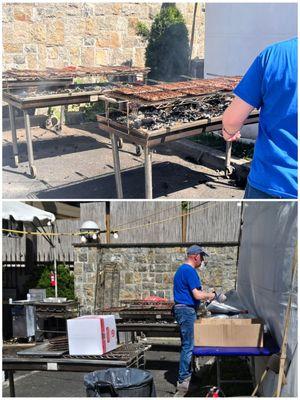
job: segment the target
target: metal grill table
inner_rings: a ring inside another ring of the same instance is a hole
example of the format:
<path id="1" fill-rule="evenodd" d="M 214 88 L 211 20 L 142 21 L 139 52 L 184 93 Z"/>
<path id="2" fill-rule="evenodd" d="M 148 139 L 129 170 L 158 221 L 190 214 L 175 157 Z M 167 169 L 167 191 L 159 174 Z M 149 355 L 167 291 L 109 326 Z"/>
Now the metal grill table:
<path id="1" fill-rule="evenodd" d="M 110 135 L 112 144 L 115 177 L 117 194 L 117 198 L 123 198 L 123 192 L 121 174 L 121 169 L 119 153 L 119 149 L 117 143 L 117 138 L 122 138 L 129 142 L 142 147 L 144 154 L 145 188 L 145 198 L 149 199 L 153 199 L 152 174 L 152 158 L 151 149 L 158 145 L 184 138 L 192 137 L 200 134 L 204 132 L 210 132 L 222 129 L 222 118 L 221 116 L 178 125 L 173 127 L 157 130 L 150 134 L 144 130 L 131 128 L 129 129 L 124 125 L 102 116 L 98 115 L 97 117 L 99 128 Z M 226 142 L 226 156 L 225 167 L 229 169 L 231 157 L 232 142 Z M 244 125 L 253 124 L 258 122 L 258 112 L 254 110 L 245 121 Z"/>
<path id="2" fill-rule="evenodd" d="M 100 67 L 96 68 L 80 67 L 57 69 L 50 68 L 45 71 L 37 71 L 27 70 L 21 71 L 13 70 L 4 72 L 3 93 L 3 101 L 8 104 L 13 146 L 13 151 L 15 166 L 18 166 L 19 162 L 18 144 L 16 126 L 16 116 L 15 109 L 20 109 L 23 113 L 26 136 L 27 150 L 30 173 L 33 178 L 36 177 L 37 171 L 34 163 L 34 159 L 30 121 L 30 112 L 36 108 L 40 108 L 56 106 L 61 106 L 60 129 L 64 122 L 64 108 L 72 104 L 93 103 L 101 100 L 102 90 L 82 90 L 82 92 L 66 94 L 38 95 L 31 98 L 29 94 L 22 97 L 18 96 L 16 89 L 24 89 L 41 87 L 60 87 L 65 86 L 70 87 L 70 83 L 74 82 L 77 77 L 89 79 L 96 76 L 109 78 L 116 77 L 119 79 L 126 76 L 127 81 L 135 81 L 138 75 L 142 75 L 142 79 L 145 80 L 149 72 L 149 68 L 144 68 L 120 66 L 121 67 Z M 89 86 L 88 82 L 84 85 Z"/>
<path id="3" fill-rule="evenodd" d="M 9 350 L 7 346 L 3 348 L 2 367 L 3 371 L 8 371 L 10 392 L 11 397 L 15 397 L 14 376 L 14 371 L 22 370 L 33 371 L 51 371 L 55 372 L 59 371 L 80 372 L 89 372 L 101 369 L 105 369 L 111 367 L 126 367 L 145 368 L 145 352 L 151 348 L 151 345 L 133 344 L 120 345 L 116 350 L 114 350 L 101 356 L 74 356 L 66 355 L 58 357 L 45 357 L 39 356 L 37 351 L 35 356 L 18 356 L 16 350 Z M 33 346 L 37 348 L 39 346 Z"/>

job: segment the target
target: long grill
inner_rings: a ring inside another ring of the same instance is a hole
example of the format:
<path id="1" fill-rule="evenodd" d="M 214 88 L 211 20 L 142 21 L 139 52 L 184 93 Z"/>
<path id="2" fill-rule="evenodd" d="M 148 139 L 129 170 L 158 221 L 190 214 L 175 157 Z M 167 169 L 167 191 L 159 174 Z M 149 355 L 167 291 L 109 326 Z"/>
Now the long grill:
<path id="1" fill-rule="evenodd" d="M 151 69 L 146 68 L 123 66 L 102 66 L 96 67 L 72 66 L 68 66 L 63 68 L 46 68 L 46 70 L 33 70 L 27 69 L 23 70 L 15 69 L 4 71 L 2 75 L 3 80 L 31 81 L 38 81 L 62 79 L 97 76 L 111 77 L 118 76 L 134 76 L 138 74 L 142 74 L 147 75 Z"/>
<path id="2" fill-rule="evenodd" d="M 148 345 L 135 343 L 131 343 L 129 344 L 125 344 L 112 351 L 99 356 L 72 356 L 67 354 L 63 356 L 63 358 L 70 359 L 77 359 L 98 360 L 115 360 L 129 362 L 136 353 L 137 356 L 138 352 L 147 350 L 149 347 Z"/>
<path id="3" fill-rule="evenodd" d="M 155 103 L 171 99 L 186 97 L 191 95 L 196 96 L 213 93 L 220 91 L 232 91 L 237 84 L 241 79 L 241 77 L 233 77 L 231 78 L 201 79 L 196 79 L 191 81 L 166 83 L 150 86 L 132 86 L 128 88 L 122 88 L 116 89 L 111 93 L 112 97 L 118 98 L 120 94 L 122 99 L 137 103 L 141 106 L 149 106 Z"/>
<path id="4" fill-rule="evenodd" d="M 174 303 L 169 301 L 163 302 L 150 301 L 140 300 L 130 300 L 122 302 L 126 305 L 125 306 L 117 307 L 109 307 L 99 311 L 99 313 L 117 313 L 122 318 L 122 322 L 129 321 L 151 321 L 162 320 L 169 321 L 174 319 L 171 311 Z"/>
<path id="5" fill-rule="evenodd" d="M 63 354 L 62 357 L 68 359 L 73 359 L 96 360 L 107 360 L 130 361 L 133 356 L 139 352 L 147 349 L 147 345 L 140 343 L 134 343 L 124 344 L 111 351 L 106 353 L 102 355 L 84 355 L 76 356 L 68 354 L 69 349 L 68 348 L 68 340 L 67 336 L 63 336 L 52 339 L 49 339 L 49 343 L 44 350 L 51 352 L 65 351 L 67 354 Z"/>
<path id="6" fill-rule="evenodd" d="M 116 88 L 107 94 L 105 115 L 97 115 L 100 129 L 124 138 L 135 144 L 150 147 L 169 141 L 192 136 L 200 133 L 202 128 L 207 131 L 221 129 L 221 116 L 233 99 L 232 91 L 242 77 L 220 77 L 213 79 L 197 79 L 183 82 L 161 83 L 157 85 L 149 86 L 132 85 L 124 88 Z M 257 122 L 258 112 L 252 112 L 245 124 Z"/>

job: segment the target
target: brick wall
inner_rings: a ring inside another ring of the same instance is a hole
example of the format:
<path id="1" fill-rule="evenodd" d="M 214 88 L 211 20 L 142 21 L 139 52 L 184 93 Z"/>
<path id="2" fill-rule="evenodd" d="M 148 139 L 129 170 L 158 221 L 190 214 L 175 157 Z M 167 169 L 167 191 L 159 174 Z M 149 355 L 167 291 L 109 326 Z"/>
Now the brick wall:
<path id="1" fill-rule="evenodd" d="M 75 294 L 79 300 L 83 313 L 93 313 L 95 309 L 105 306 L 118 306 L 123 300 L 144 298 L 150 295 L 155 295 L 172 299 L 173 276 L 177 268 L 181 264 L 185 257 L 186 246 L 122 246 L 104 247 L 76 245 L 74 270 L 75 278 Z M 212 245 L 204 247 L 210 255 L 207 270 L 201 273 L 201 277 L 204 288 L 214 287 L 225 291 L 235 288 L 236 278 L 237 252 L 238 247 L 234 245 Z"/>
<path id="2" fill-rule="evenodd" d="M 141 37 L 137 36 L 135 27 L 138 21 L 144 22 L 149 28 L 155 16 L 159 11 L 162 4 L 142 3 L 127 3 L 122 3 L 6 3 L 3 7 L 3 70 L 12 68 L 27 69 L 43 69 L 47 67 L 61 67 L 67 65 L 86 65 L 90 66 L 105 65 L 117 65 L 130 61 L 137 66 L 144 66 L 144 56 L 146 44 Z M 204 52 L 204 15 L 203 6 L 199 5 L 197 15 L 193 57 L 203 58 Z M 190 34 L 192 26 L 194 3 L 178 3 L 178 7 L 183 14 Z"/>

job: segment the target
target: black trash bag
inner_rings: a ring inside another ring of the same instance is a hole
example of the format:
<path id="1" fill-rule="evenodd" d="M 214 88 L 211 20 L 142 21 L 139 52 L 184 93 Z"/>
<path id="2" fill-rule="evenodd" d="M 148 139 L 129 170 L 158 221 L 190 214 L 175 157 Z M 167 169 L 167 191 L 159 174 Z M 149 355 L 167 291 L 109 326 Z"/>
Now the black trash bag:
<path id="1" fill-rule="evenodd" d="M 149 371 L 133 368 L 111 368 L 106 370 L 94 371 L 84 376 L 84 384 L 86 388 L 87 397 L 156 397 L 156 392 L 153 377 Z"/>

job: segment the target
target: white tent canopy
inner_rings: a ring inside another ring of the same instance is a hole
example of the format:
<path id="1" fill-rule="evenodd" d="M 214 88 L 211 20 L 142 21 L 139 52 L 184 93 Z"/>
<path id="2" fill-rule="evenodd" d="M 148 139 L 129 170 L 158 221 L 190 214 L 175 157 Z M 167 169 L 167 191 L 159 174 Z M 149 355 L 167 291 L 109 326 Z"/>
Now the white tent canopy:
<path id="1" fill-rule="evenodd" d="M 16 221 L 29 222 L 39 222 L 40 225 L 46 225 L 50 221 L 52 224 L 55 220 L 55 215 L 51 213 L 37 208 L 26 204 L 21 202 L 13 201 L 3 201 L 2 206 L 2 218 L 8 220 L 12 218 Z"/>

